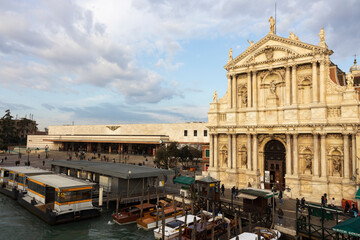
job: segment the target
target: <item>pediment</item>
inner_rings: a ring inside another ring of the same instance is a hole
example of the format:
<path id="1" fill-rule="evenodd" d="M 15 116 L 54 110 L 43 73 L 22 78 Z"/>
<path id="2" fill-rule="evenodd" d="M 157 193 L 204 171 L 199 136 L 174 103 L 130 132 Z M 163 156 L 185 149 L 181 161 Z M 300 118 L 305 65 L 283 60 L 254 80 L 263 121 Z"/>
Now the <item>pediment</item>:
<path id="1" fill-rule="evenodd" d="M 333 53 L 331 50 L 318 46 L 301 42 L 302 41 L 280 37 L 273 34 L 269 34 L 263 38 L 255 44 L 249 47 L 241 54 L 229 62 L 225 65 L 225 69 L 229 70 L 230 69 L 246 66 L 260 64 L 282 60 L 298 58 L 305 57 L 322 53 L 326 53 L 330 55 Z"/>

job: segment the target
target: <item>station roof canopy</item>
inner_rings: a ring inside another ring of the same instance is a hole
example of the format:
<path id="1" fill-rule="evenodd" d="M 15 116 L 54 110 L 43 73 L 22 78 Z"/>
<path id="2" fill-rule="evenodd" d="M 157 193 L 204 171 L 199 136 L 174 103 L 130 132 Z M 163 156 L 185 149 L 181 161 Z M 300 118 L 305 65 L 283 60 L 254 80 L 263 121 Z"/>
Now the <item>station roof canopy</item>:
<path id="1" fill-rule="evenodd" d="M 177 177 L 175 180 L 174 178 L 174 183 L 177 183 L 185 185 L 190 185 L 194 183 L 195 179 L 192 177 L 182 176 Z"/>
<path id="2" fill-rule="evenodd" d="M 47 174 L 45 175 L 38 175 L 30 177 L 29 178 L 29 179 L 52 187 L 61 189 L 68 188 L 72 188 L 87 187 L 95 185 L 94 183 L 88 182 L 81 180 L 55 174 Z"/>
<path id="3" fill-rule="evenodd" d="M 174 174 L 174 171 L 170 170 L 160 169 L 151 167 L 134 165 L 117 163 L 102 162 L 94 161 L 73 161 L 61 160 L 57 160 L 50 163 L 54 166 L 58 166 L 76 169 L 78 170 L 82 170 L 90 172 L 102 174 L 102 175 L 114 177 L 122 179 L 134 179 L 141 178 L 154 177 Z"/>
<path id="4" fill-rule="evenodd" d="M 48 174 L 52 173 L 51 171 L 38 168 L 36 168 L 29 166 L 13 166 L 11 167 L 2 167 L 2 169 L 3 169 L 17 173 L 27 175 L 44 174 Z"/>
<path id="5" fill-rule="evenodd" d="M 278 195 L 278 193 L 274 193 L 271 191 L 263 189 L 247 188 L 243 189 L 239 189 L 239 193 L 242 194 L 244 195 L 242 196 L 248 196 L 250 197 L 245 197 L 245 198 L 254 199 L 258 197 L 262 197 L 267 199 L 271 197 Z M 251 195 L 252 197 L 250 198 Z"/>

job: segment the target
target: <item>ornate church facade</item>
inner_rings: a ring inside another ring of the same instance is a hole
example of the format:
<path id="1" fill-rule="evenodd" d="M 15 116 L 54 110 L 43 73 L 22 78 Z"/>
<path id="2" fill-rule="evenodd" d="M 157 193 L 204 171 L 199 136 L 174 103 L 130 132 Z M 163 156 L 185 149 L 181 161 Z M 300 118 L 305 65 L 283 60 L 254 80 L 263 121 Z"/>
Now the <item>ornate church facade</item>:
<path id="1" fill-rule="evenodd" d="M 274 32 L 274 22 L 270 20 L 270 32 L 255 44 L 252 40 L 249 47 L 237 57 L 233 58 L 231 48 L 228 63 L 224 66 L 227 71 L 228 87 L 224 96 L 218 99 L 216 90 L 208 114 L 208 125 L 210 137 L 210 150 L 209 171 L 212 176 L 218 179 L 228 187 L 236 186 L 241 188 L 249 186 L 269 189 L 275 185 L 278 189 L 289 190 L 284 192 L 291 198 L 304 197 L 309 200 L 319 201 L 321 196 L 325 193 L 339 201 L 343 198 L 354 199 L 359 183 L 357 168 L 360 162 L 357 156 L 359 145 L 358 129 L 360 124 L 359 93 L 354 86 L 354 77 L 351 73 L 345 74 L 329 58 L 333 51 L 328 48 L 325 42 L 325 32 L 322 28 L 319 34 L 320 43 L 316 45 L 304 43 L 292 32 L 288 38 L 277 36 Z"/>

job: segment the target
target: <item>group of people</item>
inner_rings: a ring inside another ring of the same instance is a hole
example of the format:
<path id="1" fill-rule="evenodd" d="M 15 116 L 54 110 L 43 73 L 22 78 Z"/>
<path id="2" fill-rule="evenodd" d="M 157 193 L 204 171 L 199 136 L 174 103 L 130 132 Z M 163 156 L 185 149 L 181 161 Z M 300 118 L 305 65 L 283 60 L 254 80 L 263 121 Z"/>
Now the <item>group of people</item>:
<path id="1" fill-rule="evenodd" d="M 359 213 L 359 211 L 355 204 L 353 203 L 352 202 L 352 207 L 351 207 L 349 202 L 347 201 L 345 201 L 345 205 L 344 212 L 346 214 L 348 214 L 352 216 L 357 217 Z"/>

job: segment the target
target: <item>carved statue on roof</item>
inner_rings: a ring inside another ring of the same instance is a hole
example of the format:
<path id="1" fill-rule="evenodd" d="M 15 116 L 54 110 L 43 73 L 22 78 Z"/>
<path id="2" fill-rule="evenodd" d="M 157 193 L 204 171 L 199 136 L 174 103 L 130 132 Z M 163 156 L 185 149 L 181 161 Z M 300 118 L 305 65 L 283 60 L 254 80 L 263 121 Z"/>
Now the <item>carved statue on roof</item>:
<path id="1" fill-rule="evenodd" d="M 320 39 L 320 41 L 319 46 L 323 47 L 327 47 L 326 43 L 325 42 L 325 35 L 326 35 L 323 27 L 322 27 L 318 35 L 319 35 Z"/>
<path id="2" fill-rule="evenodd" d="M 354 77 L 351 73 L 347 73 L 346 76 L 347 83 L 347 87 L 350 89 L 353 88 L 354 82 Z"/>
<path id="3" fill-rule="evenodd" d="M 254 40 L 248 41 L 250 40 L 247 40 L 251 47 L 252 46 L 254 45 Z"/>
<path id="4" fill-rule="evenodd" d="M 232 53 L 232 48 L 230 48 L 229 53 L 229 60 L 228 61 L 234 60 L 233 59 L 233 54 L 232 56 L 233 51 Z"/>
<path id="5" fill-rule="evenodd" d="M 273 17 L 271 16 L 269 20 L 270 24 L 270 32 L 268 33 L 273 34 L 275 33 L 275 21 Z"/>
<path id="6" fill-rule="evenodd" d="M 289 39 L 294 40 L 300 41 L 299 40 L 299 36 L 298 38 L 293 32 L 290 32 Z"/>
<path id="7" fill-rule="evenodd" d="M 213 102 L 217 102 L 217 97 L 218 99 L 217 92 L 215 89 L 213 96 Z"/>

